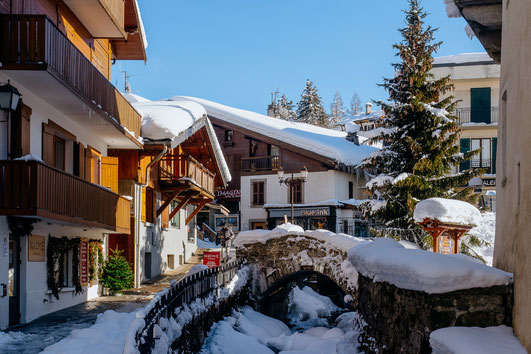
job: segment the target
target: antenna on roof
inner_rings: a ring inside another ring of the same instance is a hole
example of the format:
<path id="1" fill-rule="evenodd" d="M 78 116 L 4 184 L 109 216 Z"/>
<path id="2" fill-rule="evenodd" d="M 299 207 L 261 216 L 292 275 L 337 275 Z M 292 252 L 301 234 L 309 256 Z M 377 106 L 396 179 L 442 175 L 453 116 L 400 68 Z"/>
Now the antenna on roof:
<path id="1" fill-rule="evenodd" d="M 132 77 L 137 75 L 128 75 L 127 71 L 122 71 L 123 74 L 124 72 L 124 93 L 131 93 L 131 86 L 129 81 L 130 80 L 128 79 Z"/>

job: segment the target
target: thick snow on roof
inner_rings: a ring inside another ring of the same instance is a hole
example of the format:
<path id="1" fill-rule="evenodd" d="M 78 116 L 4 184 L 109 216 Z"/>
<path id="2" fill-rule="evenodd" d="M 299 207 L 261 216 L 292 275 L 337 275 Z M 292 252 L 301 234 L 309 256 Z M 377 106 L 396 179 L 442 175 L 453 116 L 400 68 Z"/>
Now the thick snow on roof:
<path id="1" fill-rule="evenodd" d="M 138 20 L 140 29 L 142 37 L 142 41 L 145 49 L 147 49 L 148 45 L 147 36 L 143 22 L 141 14 L 139 5 L 138 4 L 138 0 L 134 0 L 136 5 Z"/>
<path id="2" fill-rule="evenodd" d="M 527 353 L 515 335 L 514 335 L 512 327 L 503 326 L 481 328 L 479 327 L 451 327 L 439 329 L 430 333 L 430 344 L 434 354 L 452 353 L 457 354 L 473 354 L 500 353 L 523 354 Z"/>
<path id="3" fill-rule="evenodd" d="M 458 225 L 473 226 L 477 226 L 481 220 L 481 214 L 477 208 L 471 204 L 463 201 L 441 198 L 432 198 L 421 201 L 417 204 L 414 213 L 414 220 L 417 222 L 423 222 L 426 218 L 435 219 L 443 223 L 449 223 Z"/>
<path id="4" fill-rule="evenodd" d="M 266 116 L 258 113 L 231 107 L 199 98 L 174 96 L 171 100 L 191 100 L 204 106 L 210 116 L 251 130 L 261 134 L 312 152 L 325 157 L 330 158 L 339 163 L 352 166 L 360 163 L 377 149 L 369 146 L 363 145 L 358 146 L 351 142 L 346 140 L 346 133 L 339 131 L 302 123 L 291 122 Z"/>
<path id="5" fill-rule="evenodd" d="M 144 139 L 157 140 L 170 140 L 173 148 L 177 146 L 186 140 L 200 129 L 205 126 L 212 145 L 217 163 L 222 173 L 222 179 L 226 182 L 231 181 L 231 175 L 223 154 L 215 132 L 207 116 L 206 110 L 198 103 L 186 100 L 164 101 L 152 101 L 136 95 L 130 94 L 124 95 L 142 116 L 142 127 L 141 134 Z"/>
<path id="6" fill-rule="evenodd" d="M 453 55 L 437 57 L 434 60 L 433 64 L 437 66 L 442 66 L 449 65 L 447 66 L 458 65 L 474 64 L 481 63 L 490 63 L 495 64 L 495 63 L 486 52 L 480 52 L 478 53 L 462 53 Z"/>
<path id="7" fill-rule="evenodd" d="M 407 249 L 402 245 L 391 239 L 383 238 L 377 238 L 374 242 L 361 244 L 351 249 L 348 254 L 350 260 L 358 272 L 376 282 L 387 282 L 403 289 L 422 291 L 429 293 L 444 293 L 464 289 L 489 287 L 499 285 L 507 285 L 512 282 L 512 274 L 475 262 L 469 257 L 462 255 L 448 255 L 435 253 L 422 250 Z"/>

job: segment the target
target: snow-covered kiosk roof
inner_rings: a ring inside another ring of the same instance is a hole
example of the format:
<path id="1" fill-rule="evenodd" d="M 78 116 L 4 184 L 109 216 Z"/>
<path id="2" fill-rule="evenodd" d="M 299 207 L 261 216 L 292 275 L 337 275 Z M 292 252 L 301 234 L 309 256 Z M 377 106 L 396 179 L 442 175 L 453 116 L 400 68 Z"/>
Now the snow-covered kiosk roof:
<path id="1" fill-rule="evenodd" d="M 435 219 L 441 223 L 471 227 L 477 226 L 481 220 L 481 214 L 477 208 L 471 204 L 463 201 L 441 198 L 431 198 L 422 201 L 417 204 L 414 213 L 414 220 L 419 223 L 423 222 L 427 219 Z"/>
<path id="2" fill-rule="evenodd" d="M 226 184 L 231 180 L 231 176 L 216 135 L 214 130 L 208 118 L 206 110 L 199 104 L 195 102 L 187 100 L 161 101 L 151 101 L 138 95 L 130 94 L 124 95 L 134 107 L 142 116 L 142 124 L 141 133 L 142 137 L 145 141 L 158 142 L 165 141 L 170 142 L 172 149 L 181 144 L 201 129 L 205 128 L 212 147 L 215 158 L 222 180 Z"/>
<path id="3" fill-rule="evenodd" d="M 209 116 L 253 131 L 285 144 L 289 144 L 334 161 L 337 165 L 351 167 L 356 166 L 378 149 L 364 145 L 357 145 L 346 139 L 348 133 L 303 123 L 293 122 L 274 118 L 250 111 L 236 108 L 199 98 L 179 96 L 174 96 L 170 101 L 179 102 L 184 100 L 193 101 L 202 105 L 206 110 Z"/>

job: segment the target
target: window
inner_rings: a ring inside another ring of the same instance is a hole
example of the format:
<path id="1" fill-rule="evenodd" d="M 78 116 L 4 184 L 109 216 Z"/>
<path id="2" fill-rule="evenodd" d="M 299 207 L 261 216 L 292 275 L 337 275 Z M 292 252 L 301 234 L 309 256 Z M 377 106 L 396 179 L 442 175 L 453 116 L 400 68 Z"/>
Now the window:
<path id="1" fill-rule="evenodd" d="M 258 146 L 258 141 L 253 139 L 249 139 L 249 156 L 251 157 L 255 157 L 257 148 Z"/>
<path id="2" fill-rule="evenodd" d="M 64 287 L 68 287 L 69 273 L 69 252 L 65 252 L 62 257 L 63 269 L 62 279 L 59 279 L 63 281 L 62 282 L 60 285 Z"/>
<path id="3" fill-rule="evenodd" d="M 181 216 L 181 211 L 178 211 L 175 215 L 171 220 L 171 227 L 178 229 L 180 229 L 181 228 L 180 224 Z M 171 205 L 171 209 L 172 211 L 176 209 L 179 203 L 176 201 L 172 201 Z"/>
<path id="4" fill-rule="evenodd" d="M 195 242 L 196 230 L 197 221 L 196 220 L 196 216 L 194 216 L 187 225 L 188 237 L 188 242 Z M 187 206 L 186 207 L 186 215 L 189 217 L 194 211 L 196 207 L 196 206 L 189 205 Z"/>
<path id="5" fill-rule="evenodd" d="M 252 206 L 263 206 L 265 203 L 265 181 L 261 180 L 263 181 L 253 181 L 251 182 L 252 188 Z"/>
<path id="6" fill-rule="evenodd" d="M 303 183 L 299 182 L 298 182 L 293 185 L 293 203 L 296 204 L 302 204 L 303 202 Z M 291 194 L 289 194 L 288 197 L 288 202 L 291 203 Z M 288 193 L 290 193 L 289 187 L 288 189 Z"/>
<path id="7" fill-rule="evenodd" d="M 354 197 L 354 185 L 352 181 L 350 181 L 348 182 L 349 194 L 349 199 L 353 199 Z"/>
<path id="8" fill-rule="evenodd" d="M 471 139 L 471 150 L 473 151 L 481 148 L 481 151 L 472 158 L 471 163 L 472 168 L 491 168 L 491 139 L 487 138 L 485 139 Z"/>
<path id="9" fill-rule="evenodd" d="M 155 219 L 155 208 L 156 196 L 154 190 L 150 188 L 146 188 L 145 191 L 145 201 L 144 205 L 145 211 L 145 221 L 149 223 L 154 223 Z"/>
<path id="10" fill-rule="evenodd" d="M 63 171 L 65 170 L 65 140 L 62 139 L 56 136 L 54 136 L 54 167 Z"/>
<path id="11" fill-rule="evenodd" d="M 225 142 L 232 142 L 233 140 L 233 136 L 234 132 L 231 130 L 225 130 Z"/>

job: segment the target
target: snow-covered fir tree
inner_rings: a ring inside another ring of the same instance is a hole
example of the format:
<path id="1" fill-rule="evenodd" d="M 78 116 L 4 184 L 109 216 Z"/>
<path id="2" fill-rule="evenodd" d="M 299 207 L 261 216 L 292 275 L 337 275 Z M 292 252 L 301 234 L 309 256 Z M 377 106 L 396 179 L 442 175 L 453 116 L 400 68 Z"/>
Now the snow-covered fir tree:
<path id="1" fill-rule="evenodd" d="M 329 127 L 329 120 L 328 115 L 325 111 L 322 104 L 322 100 L 313 82 L 308 79 L 306 83 L 306 86 L 301 95 L 301 99 L 298 103 L 297 114 L 297 121 L 305 123 L 312 124 L 324 127 Z"/>
<path id="2" fill-rule="evenodd" d="M 395 70 L 395 78 L 385 79 L 382 85 L 389 93 L 389 101 L 380 103 L 388 118 L 382 134 L 374 139 L 387 141 L 387 146 L 364 162 L 364 166 L 372 168 L 382 174 L 368 183 L 368 187 L 386 202 L 385 206 L 374 213 L 388 226 L 403 229 L 418 229 L 412 217 L 416 202 L 433 197 L 441 197 L 473 201 L 472 189 L 467 187 L 470 179 L 482 172 L 477 170 L 469 170 L 456 174 L 452 173 L 454 167 L 471 158 L 479 151 L 471 151 L 464 154 L 460 153 L 458 143 L 460 129 L 456 122 L 455 110 L 457 103 L 451 95 L 439 101 L 439 96 L 453 89 L 448 77 L 437 79 L 430 72 L 433 62 L 433 55 L 442 43 L 434 41 L 435 28 L 423 26 L 426 15 L 418 0 L 408 0 L 409 8 L 406 12 L 405 27 L 398 29 L 404 39 L 394 46 L 401 61 L 393 65 Z M 408 238 L 425 247 L 422 240 Z"/>
<path id="3" fill-rule="evenodd" d="M 296 113 L 294 109 L 295 107 L 292 100 L 288 100 L 286 96 L 283 93 L 277 105 L 277 110 L 278 118 L 290 121 L 294 121 L 296 118 Z"/>
<path id="4" fill-rule="evenodd" d="M 357 93 L 354 93 L 352 98 L 351 100 L 350 107 L 348 110 L 348 115 L 352 117 L 358 114 L 362 110 L 361 105 L 361 101 Z"/>
<path id="5" fill-rule="evenodd" d="M 331 113 L 330 116 L 329 122 L 329 126 L 332 126 L 338 122 L 344 120 L 346 116 L 346 113 L 343 101 L 339 91 L 336 91 L 333 101 L 330 106 Z"/>

